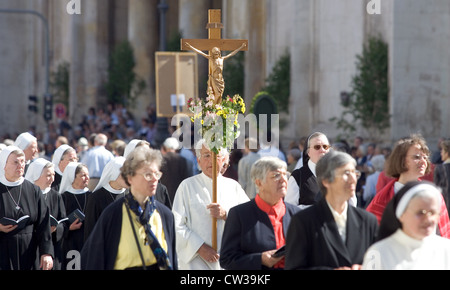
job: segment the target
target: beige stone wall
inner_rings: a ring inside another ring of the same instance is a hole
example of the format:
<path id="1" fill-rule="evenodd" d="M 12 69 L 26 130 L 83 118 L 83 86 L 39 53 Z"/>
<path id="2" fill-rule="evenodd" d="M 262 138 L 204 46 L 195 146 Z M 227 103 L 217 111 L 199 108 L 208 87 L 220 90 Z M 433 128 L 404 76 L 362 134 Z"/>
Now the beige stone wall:
<path id="1" fill-rule="evenodd" d="M 81 15 L 71 15 L 71 43 L 72 47 L 70 63 L 70 100 L 69 104 L 70 120 L 75 124 L 80 123 L 83 113 L 85 115 L 91 105 L 95 107 L 99 104 L 105 103 L 104 83 L 107 81 L 107 72 L 109 56 L 108 37 L 108 0 L 97 0 L 93 1 L 84 1 Z"/>
<path id="2" fill-rule="evenodd" d="M 139 118 L 144 117 L 146 112 L 145 109 L 151 103 L 156 103 L 155 90 L 155 53 L 158 48 L 158 43 L 157 39 L 158 31 L 158 22 L 156 17 L 149 17 L 149 15 L 157 15 L 157 10 L 151 1 L 143 0 L 129 0 L 128 25 L 128 39 L 133 47 L 136 63 L 135 72 L 141 79 L 145 80 L 147 85 L 145 90 L 137 100 L 135 107 L 131 110 L 136 117 Z"/>
<path id="3" fill-rule="evenodd" d="M 28 95 L 43 94 L 45 89 L 43 81 L 43 77 L 45 72 L 44 67 L 43 49 L 44 47 L 43 35 L 41 29 L 42 23 L 36 16 L 28 14 L 20 14 L 0 13 L 0 37 L 1 41 L 0 48 L 0 130 L 2 134 L 8 133 L 13 134 L 27 129 L 32 124 L 38 124 L 39 119 L 36 115 L 28 113 Z M 39 1 L 33 2 L 25 0 L 6 0 L 0 2 L 0 9 L 11 9 L 32 10 L 39 9 Z"/>
<path id="4" fill-rule="evenodd" d="M 431 142 L 436 143 L 438 138 L 442 136 L 450 137 L 450 89 L 449 85 L 450 79 L 450 56 L 448 52 L 450 44 L 450 6 L 448 1 L 432 0 L 425 5 L 423 1 L 417 0 L 406 1 L 400 0 L 394 2 L 393 9 L 393 30 L 391 44 L 391 57 L 394 61 L 390 66 L 392 80 L 391 95 L 391 113 L 393 117 L 392 124 L 391 137 L 400 136 L 413 132 L 420 132 Z"/>

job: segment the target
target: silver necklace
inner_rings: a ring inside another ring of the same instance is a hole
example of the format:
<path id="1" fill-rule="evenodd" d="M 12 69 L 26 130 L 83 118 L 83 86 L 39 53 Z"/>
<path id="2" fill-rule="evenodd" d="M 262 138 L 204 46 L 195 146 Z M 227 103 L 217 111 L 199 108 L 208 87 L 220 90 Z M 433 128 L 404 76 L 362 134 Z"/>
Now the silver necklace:
<path id="1" fill-rule="evenodd" d="M 19 205 L 21 197 L 22 188 L 22 184 L 21 183 L 20 188 L 19 195 L 17 203 L 14 199 L 7 186 L 5 186 L 11 199 L 14 203 L 16 205 L 15 209 L 18 210 L 20 210 L 21 207 Z"/>
<path id="2" fill-rule="evenodd" d="M 82 208 L 76 196 L 76 194 L 74 194 L 74 197 L 77 203 L 80 210 L 84 213 L 84 211 L 86 204 L 86 195 L 84 201 L 84 205 Z"/>
<path id="3" fill-rule="evenodd" d="M 109 191 L 107 192 L 110 194 L 110 198 L 111 197 L 113 202 L 116 200 L 113 194 Z M 125 196 L 125 194 L 123 193 L 120 193 L 118 194 L 117 195 Z"/>

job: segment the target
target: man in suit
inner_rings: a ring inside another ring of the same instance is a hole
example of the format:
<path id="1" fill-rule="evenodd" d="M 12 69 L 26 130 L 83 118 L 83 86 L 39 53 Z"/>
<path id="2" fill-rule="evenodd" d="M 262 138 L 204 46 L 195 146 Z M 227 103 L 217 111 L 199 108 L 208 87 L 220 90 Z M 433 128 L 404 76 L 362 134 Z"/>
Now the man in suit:
<path id="1" fill-rule="evenodd" d="M 347 153 L 331 151 L 320 159 L 316 168 L 317 180 L 324 197 L 316 204 L 300 212 L 293 217 L 289 227 L 286 244 L 286 260 L 285 269 L 360 269 L 363 261 L 364 254 L 368 247 L 375 242 L 378 228 L 378 224 L 374 215 L 360 208 L 349 206 L 348 200 L 355 195 L 356 184 L 360 173 L 355 169 L 356 161 Z"/>
<path id="2" fill-rule="evenodd" d="M 300 210 L 297 206 L 283 202 L 287 191 L 287 167 L 285 162 L 275 157 L 262 157 L 251 167 L 251 174 L 252 180 L 258 188 L 258 193 L 255 198 L 246 203 L 233 207 L 229 212 L 223 235 L 220 259 L 220 263 L 223 268 L 229 270 L 246 270 L 279 269 L 284 269 L 284 255 L 278 256 L 273 254 L 279 249 L 285 245 L 285 236 L 292 216 Z"/>

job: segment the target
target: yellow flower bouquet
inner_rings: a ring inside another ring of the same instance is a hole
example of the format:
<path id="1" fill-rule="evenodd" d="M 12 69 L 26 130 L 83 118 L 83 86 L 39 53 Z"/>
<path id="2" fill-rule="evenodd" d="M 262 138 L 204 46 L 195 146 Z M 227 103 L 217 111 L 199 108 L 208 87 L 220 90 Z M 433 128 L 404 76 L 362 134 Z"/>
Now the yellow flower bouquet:
<path id="1" fill-rule="evenodd" d="M 188 108 L 194 115 L 191 120 L 201 137 L 205 139 L 210 150 L 218 154 L 221 149 L 232 149 L 235 139 L 239 137 L 240 133 L 240 126 L 238 120 L 239 114 L 244 114 L 246 109 L 242 97 L 236 94 L 232 97 L 228 96 L 222 99 L 221 104 L 214 104 L 214 95 L 207 96 L 206 100 L 198 99 L 189 99 L 187 104 Z"/>

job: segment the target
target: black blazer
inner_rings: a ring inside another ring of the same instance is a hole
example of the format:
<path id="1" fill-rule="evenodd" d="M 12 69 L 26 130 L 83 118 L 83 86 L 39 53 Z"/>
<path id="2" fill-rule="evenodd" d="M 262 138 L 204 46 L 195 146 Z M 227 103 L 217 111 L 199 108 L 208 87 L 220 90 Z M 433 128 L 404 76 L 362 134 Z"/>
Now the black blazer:
<path id="1" fill-rule="evenodd" d="M 122 217 L 122 207 L 125 199 L 122 197 L 108 206 L 101 214 L 94 228 L 85 243 L 81 252 L 81 268 L 84 270 L 113 270 L 117 254 L 121 233 L 122 218 L 128 219 L 128 216 Z M 171 210 L 156 200 L 155 202 L 156 208 L 161 216 L 166 241 L 168 248 L 168 255 L 174 270 L 177 270 L 177 257 L 175 247 L 175 237 L 174 218 Z M 128 238 L 134 240 L 133 236 Z"/>
<path id="2" fill-rule="evenodd" d="M 267 267 L 263 267 L 261 263 L 261 253 L 265 251 L 276 249 L 276 241 L 273 227 L 267 214 L 258 208 L 254 199 L 243 204 L 234 207 L 230 209 L 224 228 L 220 254 L 220 264 L 222 268 L 229 270 L 251 270 L 268 269 Z M 292 216 L 298 212 L 299 208 L 286 202 L 286 213 L 283 218 L 283 228 L 286 235 Z"/>
<path id="3" fill-rule="evenodd" d="M 376 217 L 363 209 L 354 207 L 349 205 L 347 213 L 346 242 L 344 243 L 339 234 L 336 223 L 325 199 L 323 198 L 316 204 L 303 210 L 294 216 L 289 227 L 286 242 L 286 258 L 285 269 L 330 269 L 357 264 L 362 264 L 364 255 L 369 246 L 375 242 L 378 229 L 378 225 Z"/>

